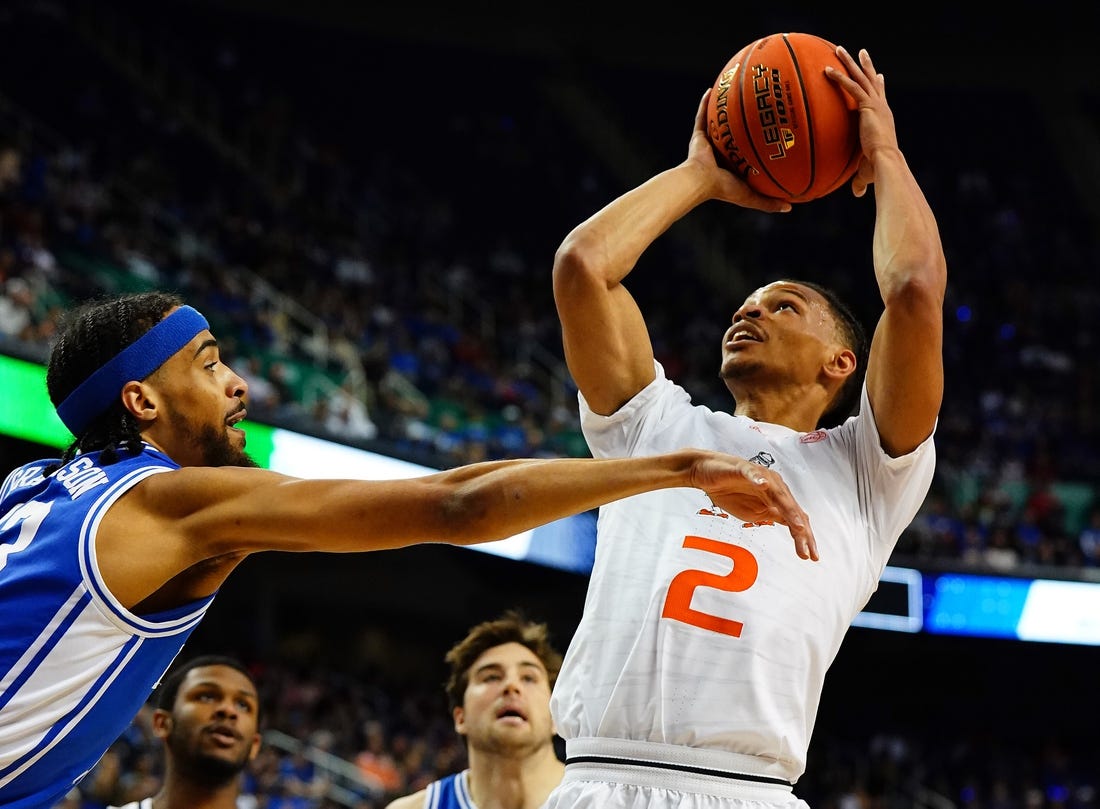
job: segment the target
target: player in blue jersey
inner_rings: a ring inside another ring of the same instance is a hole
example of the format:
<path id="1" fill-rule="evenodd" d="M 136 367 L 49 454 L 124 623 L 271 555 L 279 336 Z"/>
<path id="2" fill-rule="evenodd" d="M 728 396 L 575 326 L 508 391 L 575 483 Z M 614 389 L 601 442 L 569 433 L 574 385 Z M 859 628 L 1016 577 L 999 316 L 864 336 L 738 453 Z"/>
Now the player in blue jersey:
<path id="1" fill-rule="evenodd" d="M 391 802 L 386 809 L 535 809 L 543 804 L 564 773 L 564 764 L 558 757 L 553 744 L 555 732 L 549 706 L 550 694 L 562 662 L 561 654 L 550 644 L 547 625 L 528 621 L 518 611 L 509 611 L 498 619 L 478 624 L 445 655 L 451 671 L 446 687 L 456 731 L 466 738 L 468 768 L 431 783 L 424 789 Z"/>
<path id="2" fill-rule="evenodd" d="M 152 717 L 153 732 L 164 745 L 164 780 L 157 794 L 124 804 L 120 809 L 237 809 L 241 785 L 241 774 L 260 749 L 260 703 L 257 685 L 243 664 L 234 658 L 217 655 L 207 655 L 194 658 L 175 668 L 156 692 L 156 708 Z"/>
<path id="3" fill-rule="evenodd" d="M 407 480 L 301 480 L 256 467 L 245 451 L 246 382 L 221 361 L 218 344 L 204 317 L 173 295 L 153 291 L 92 302 L 70 314 L 50 357 L 46 383 L 57 413 L 76 438 L 62 458 L 27 464 L 13 471 L 0 488 L 0 761 L 0 804 L 10 809 L 46 809 L 62 798 L 129 724 L 203 616 L 225 578 L 247 555 L 264 550 L 347 552 L 397 548 L 424 542 L 471 544 L 500 539 L 611 501 L 660 488 L 693 487 L 707 491 L 718 505 L 745 518 L 789 524 L 799 554 L 817 553 L 808 520 L 779 476 L 739 457 L 693 450 L 626 460 L 557 459 L 484 462 Z"/>

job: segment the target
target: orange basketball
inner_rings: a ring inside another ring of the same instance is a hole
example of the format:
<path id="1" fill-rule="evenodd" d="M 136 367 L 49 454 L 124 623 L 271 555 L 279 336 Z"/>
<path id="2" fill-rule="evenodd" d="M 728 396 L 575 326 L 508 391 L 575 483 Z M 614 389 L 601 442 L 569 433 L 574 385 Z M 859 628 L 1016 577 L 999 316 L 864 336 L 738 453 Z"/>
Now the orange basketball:
<path id="1" fill-rule="evenodd" d="M 834 45 L 825 39 L 805 33 L 782 33 L 765 36 L 747 45 L 732 57 L 717 77 L 708 104 L 708 135 L 724 165 L 762 194 L 795 202 L 805 202 L 827 195 L 850 179 L 857 169 L 861 153 L 855 102 L 843 89 L 824 74 L 827 64 L 845 72 Z"/>

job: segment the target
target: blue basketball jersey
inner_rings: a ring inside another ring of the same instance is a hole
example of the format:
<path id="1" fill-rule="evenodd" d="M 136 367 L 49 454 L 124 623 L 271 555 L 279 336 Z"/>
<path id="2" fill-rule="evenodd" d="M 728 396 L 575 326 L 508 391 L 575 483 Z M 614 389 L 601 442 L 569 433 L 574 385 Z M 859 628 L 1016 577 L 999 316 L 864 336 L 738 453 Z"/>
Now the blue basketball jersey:
<path id="1" fill-rule="evenodd" d="M 424 809 L 478 809 L 469 794 L 468 777 L 469 770 L 467 769 L 456 774 L 447 776 L 428 785 Z"/>
<path id="2" fill-rule="evenodd" d="M 121 460 L 101 467 L 98 452 L 80 455 L 47 478 L 42 474 L 51 461 L 38 461 L 13 470 L 0 489 L 0 713 L 0 804 L 8 809 L 48 809 L 60 800 L 95 764 L 109 746 L 127 728 L 207 610 L 213 596 L 164 613 L 138 616 L 125 609 L 104 586 L 96 562 L 95 535 L 103 514 L 123 493 L 148 476 L 178 469 L 177 463 L 148 445 L 139 456 L 122 452 Z M 156 537 L 149 537 L 149 553 L 156 553 Z"/>

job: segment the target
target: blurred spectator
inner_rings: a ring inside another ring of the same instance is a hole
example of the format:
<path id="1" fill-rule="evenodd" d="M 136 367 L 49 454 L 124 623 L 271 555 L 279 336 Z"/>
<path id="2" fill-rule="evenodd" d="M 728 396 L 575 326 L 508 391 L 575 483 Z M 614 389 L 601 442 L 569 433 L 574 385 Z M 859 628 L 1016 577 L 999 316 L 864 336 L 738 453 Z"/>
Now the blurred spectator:
<path id="1" fill-rule="evenodd" d="M 246 403 L 252 416 L 257 417 L 273 414 L 278 408 L 282 401 L 280 388 L 275 385 L 263 371 L 261 358 L 254 354 L 245 357 L 243 364 L 237 371 L 247 383 L 248 391 Z"/>
<path id="2" fill-rule="evenodd" d="M 7 281 L 0 297 L 0 335 L 16 338 L 28 342 L 34 342 L 33 315 L 34 297 L 29 283 L 22 278 L 16 277 Z"/>
<path id="3" fill-rule="evenodd" d="M 326 430 L 331 434 L 339 438 L 351 440 L 372 440 L 378 435 L 378 429 L 368 413 L 366 402 L 352 391 L 349 382 L 345 383 L 332 391 L 325 401 L 326 407 L 326 414 L 322 422 Z"/>
<path id="4" fill-rule="evenodd" d="M 22 156 L 20 150 L 10 143 L 0 144 L 0 194 L 4 194 L 19 184 L 22 173 Z"/>
<path id="5" fill-rule="evenodd" d="M 988 543 L 981 555 L 981 560 L 990 567 L 999 571 L 1009 571 L 1019 564 L 1019 554 L 1013 543 L 1013 537 L 1008 527 L 1004 525 L 996 525 L 991 530 Z"/>
<path id="6" fill-rule="evenodd" d="M 1084 565 L 1091 568 L 1100 567 L 1100 504 L 1091 509 L 1087 523 L 1080 532 L 1078 538 L 1078 545 Z"/>
<path id="7" fill-rule="evenodd" d="M 276 783 L 269 788 L 275 795 L 268 804 L 268 808 L 279 806 L 288 809 L 316 809 L 324 798 L 328 785 L 328 779 L 318 771 L 314 764 L 304 756 L 304 746 L 299 751 L 282 757 L 278 765 Z"/>
<path id="8" fill-rule="evenodd" d="M 363 728 L 365 739 L 365 745 L 354 758 L 355 763 L 368 779 L 378 783 L 386 793 L 394 793 L 404 788 L 404 777 L 395 759 L 388 750 L 386 728 L 382 721 L 371 720 L 366 722 Z"/>

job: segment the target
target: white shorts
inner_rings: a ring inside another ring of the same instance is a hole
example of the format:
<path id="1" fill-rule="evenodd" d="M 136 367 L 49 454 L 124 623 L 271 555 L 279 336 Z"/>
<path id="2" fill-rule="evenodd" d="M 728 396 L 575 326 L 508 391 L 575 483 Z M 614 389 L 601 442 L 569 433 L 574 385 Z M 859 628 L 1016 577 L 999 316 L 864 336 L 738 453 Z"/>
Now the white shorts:
<path id="1" fill-rule="evenodd" d="M 676 758 L 636 755 L 664 747 L 670 753 L 673 748 L 640 743 L 585 740 L 579 744 L 567 744 L 567 764 L 562 781 L 549 797 L 543 809 L 651 809 L 655 807 L 686 809 L 808 809 L 808 805 L 793 794 L 792 786 L 777 779 L 759 778 L 750 774 L 709 774 L 700 770 L 705 769 L 719 773 L 715 768 L 685 766 L 684 758 L 691 758 L 691 751 L 679 747 Z M 582 755 L 598 748 L 600 755 Z M 617 753 L 613 760 L 606 753 Z"/>

